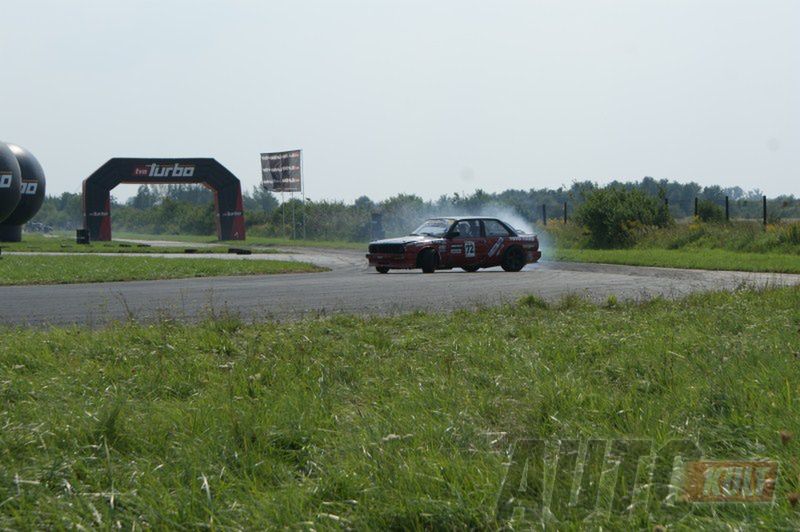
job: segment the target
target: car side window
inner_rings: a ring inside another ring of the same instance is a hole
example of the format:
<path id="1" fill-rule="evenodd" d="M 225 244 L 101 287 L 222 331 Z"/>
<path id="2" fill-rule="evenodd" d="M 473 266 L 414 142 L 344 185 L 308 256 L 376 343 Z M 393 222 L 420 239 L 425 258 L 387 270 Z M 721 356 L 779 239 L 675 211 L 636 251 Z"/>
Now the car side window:
<path id="1" fill-rule="evenodd" d="M 503 237 L 511 235 L 510 231 L 502 224 L 496 220 L 484 220 L 484 225 L 485 233 L 487 237 Z"/>
<path id="2" fill-rule="evenodd" d="M 482 236 L 481 231 L 481 226 L 479 221 L 477 220 L 471 220 L 469 221 L 470 225 L 470 229 L 471 237 L 476 238 L 478 238 Z"/>
<path id="3" fill-rule="evenodd" d="M 480 225 L 478 220 L 463 220 L 458 223 L 458 230 L 461 238 L 477 238 L 481 236 Z"/>

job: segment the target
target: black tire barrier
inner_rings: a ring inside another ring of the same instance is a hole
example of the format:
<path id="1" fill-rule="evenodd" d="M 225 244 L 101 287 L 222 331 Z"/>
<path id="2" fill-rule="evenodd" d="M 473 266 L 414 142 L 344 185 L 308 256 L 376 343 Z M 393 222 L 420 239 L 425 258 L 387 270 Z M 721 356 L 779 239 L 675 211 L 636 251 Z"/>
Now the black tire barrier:
<path id="1" fill-rule="evenodd" d="M 38 160 L 26 149 L 15 144 L 9 143 L 0 143 L 0 242 L 20 242 L 22 238 L 22 227 L 36 215 L 42 206 L 45 198 L 46 184 L 45 174 Z M 6 160 L 9 153 L 14 160 L 18 171 L 17 201 L 9 213 L 5 211 L 13 202 L 13 184 L 8 187 L 3 187 L 4 183 L 9 183 L 8 171 L 3 169 L 8 167 Z"/>
<path id="2" fill-rule="evenodd" d="M 21 170 L 16 157 L 9 147 L 4 143 L 0 141 L 0 224 L 13 213 L 19 203 L 21 195 Z"/>

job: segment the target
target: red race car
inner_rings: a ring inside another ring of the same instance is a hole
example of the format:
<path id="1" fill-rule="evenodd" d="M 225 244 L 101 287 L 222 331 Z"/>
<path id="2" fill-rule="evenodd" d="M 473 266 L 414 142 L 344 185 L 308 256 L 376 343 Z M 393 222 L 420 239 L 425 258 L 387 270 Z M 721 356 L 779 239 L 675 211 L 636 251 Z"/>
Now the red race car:
<path id="1" fill-rule="evenodd" d="M 528 263 L 535 263 L 541 258 L 537 236 L 522 233 L 496 218 L 480 217 L 445 217 L 429 219 L 408 236 L 371 242 L 366 257 L 379 273 L 386 273 L 391 269 L 410 269 L 421 268 L 424 273 L 432 273 L 438 269 L 451 269 L 457 266 L 471 273 L 481 268 L 500 266 L 506 271 L 518 272 Z"/>

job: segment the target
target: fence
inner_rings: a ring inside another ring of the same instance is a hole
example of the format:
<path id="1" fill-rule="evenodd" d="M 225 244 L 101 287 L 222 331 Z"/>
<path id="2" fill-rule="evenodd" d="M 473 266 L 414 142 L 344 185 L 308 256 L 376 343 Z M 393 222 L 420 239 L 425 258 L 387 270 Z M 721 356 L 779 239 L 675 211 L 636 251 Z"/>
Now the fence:
<path id="1" fill-rule="evenodd" d="M 729 195 L 720 200 L 695 197 L 691 203 L 681 202 L 671 202 L 667 199 L 664 200 L 673 217 L 677 219 L 684 219 L 692 216 L 696 217 L 700 215 L 701 202 L 707 201 L 720 208 L 723 213 L 725 221 L 749 220 L 758 221 L 765 225 L 782 220 L 795 220 L 800 219 L 800 201 L 768 200 L 767 196 L 762 196 L 760 200 L 748 199 L 731 200 Z M 551 220 L 557 218 L 562 219 L 564 224 L 568 222 L 578 204 L 570 205 L 567 201 L 560 205 L 551 203 L 541 205 L 541 218 L 534 216 L 533 221 L 547 226 L 549 214 Z M 687 212 L 691 213 L 688 217 Z"/>

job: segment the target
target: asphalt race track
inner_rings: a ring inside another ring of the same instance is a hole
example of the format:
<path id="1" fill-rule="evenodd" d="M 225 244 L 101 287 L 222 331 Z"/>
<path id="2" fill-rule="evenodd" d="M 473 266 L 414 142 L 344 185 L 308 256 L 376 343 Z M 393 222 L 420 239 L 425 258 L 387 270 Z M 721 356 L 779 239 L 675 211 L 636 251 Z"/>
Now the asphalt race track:
<path id="1" fill-rule="evenodd" d="M 248 320 L 285 319 L 342 312 L 364 314 L 389 314 L 420 310 L 451 310 L 494 305 L 515 300 L 527 294 L 536 294 L 550 301 L 575 292 L 600 302 L 612 294 L 621 299 L 642 299 L 656 296 L 679 297 L 695 291 L 737 288 L 742 285 L 755 286 L 800 284 L 800 275 L 762 274 L 568 263 L 543 263 L 529 266 L 520 273 L 506 273 L 498 268 L 471 273 L 455 270 L 426 275 L 417 271 L 397 272 L 381 275 L 367 268 L 363 252 L 335 250 L 298 249 L 287 255 L 262 255 L 261 258 L 312 261 L 332 269 L 323 273 L 85 284 L 0 287 L 0 323 L 7 325 L 45 325 L 86 324 L 92 327 L 123 320 L 153 321 L 164 319 L 194 320 L 226 312 L 235 313 Z"/>

